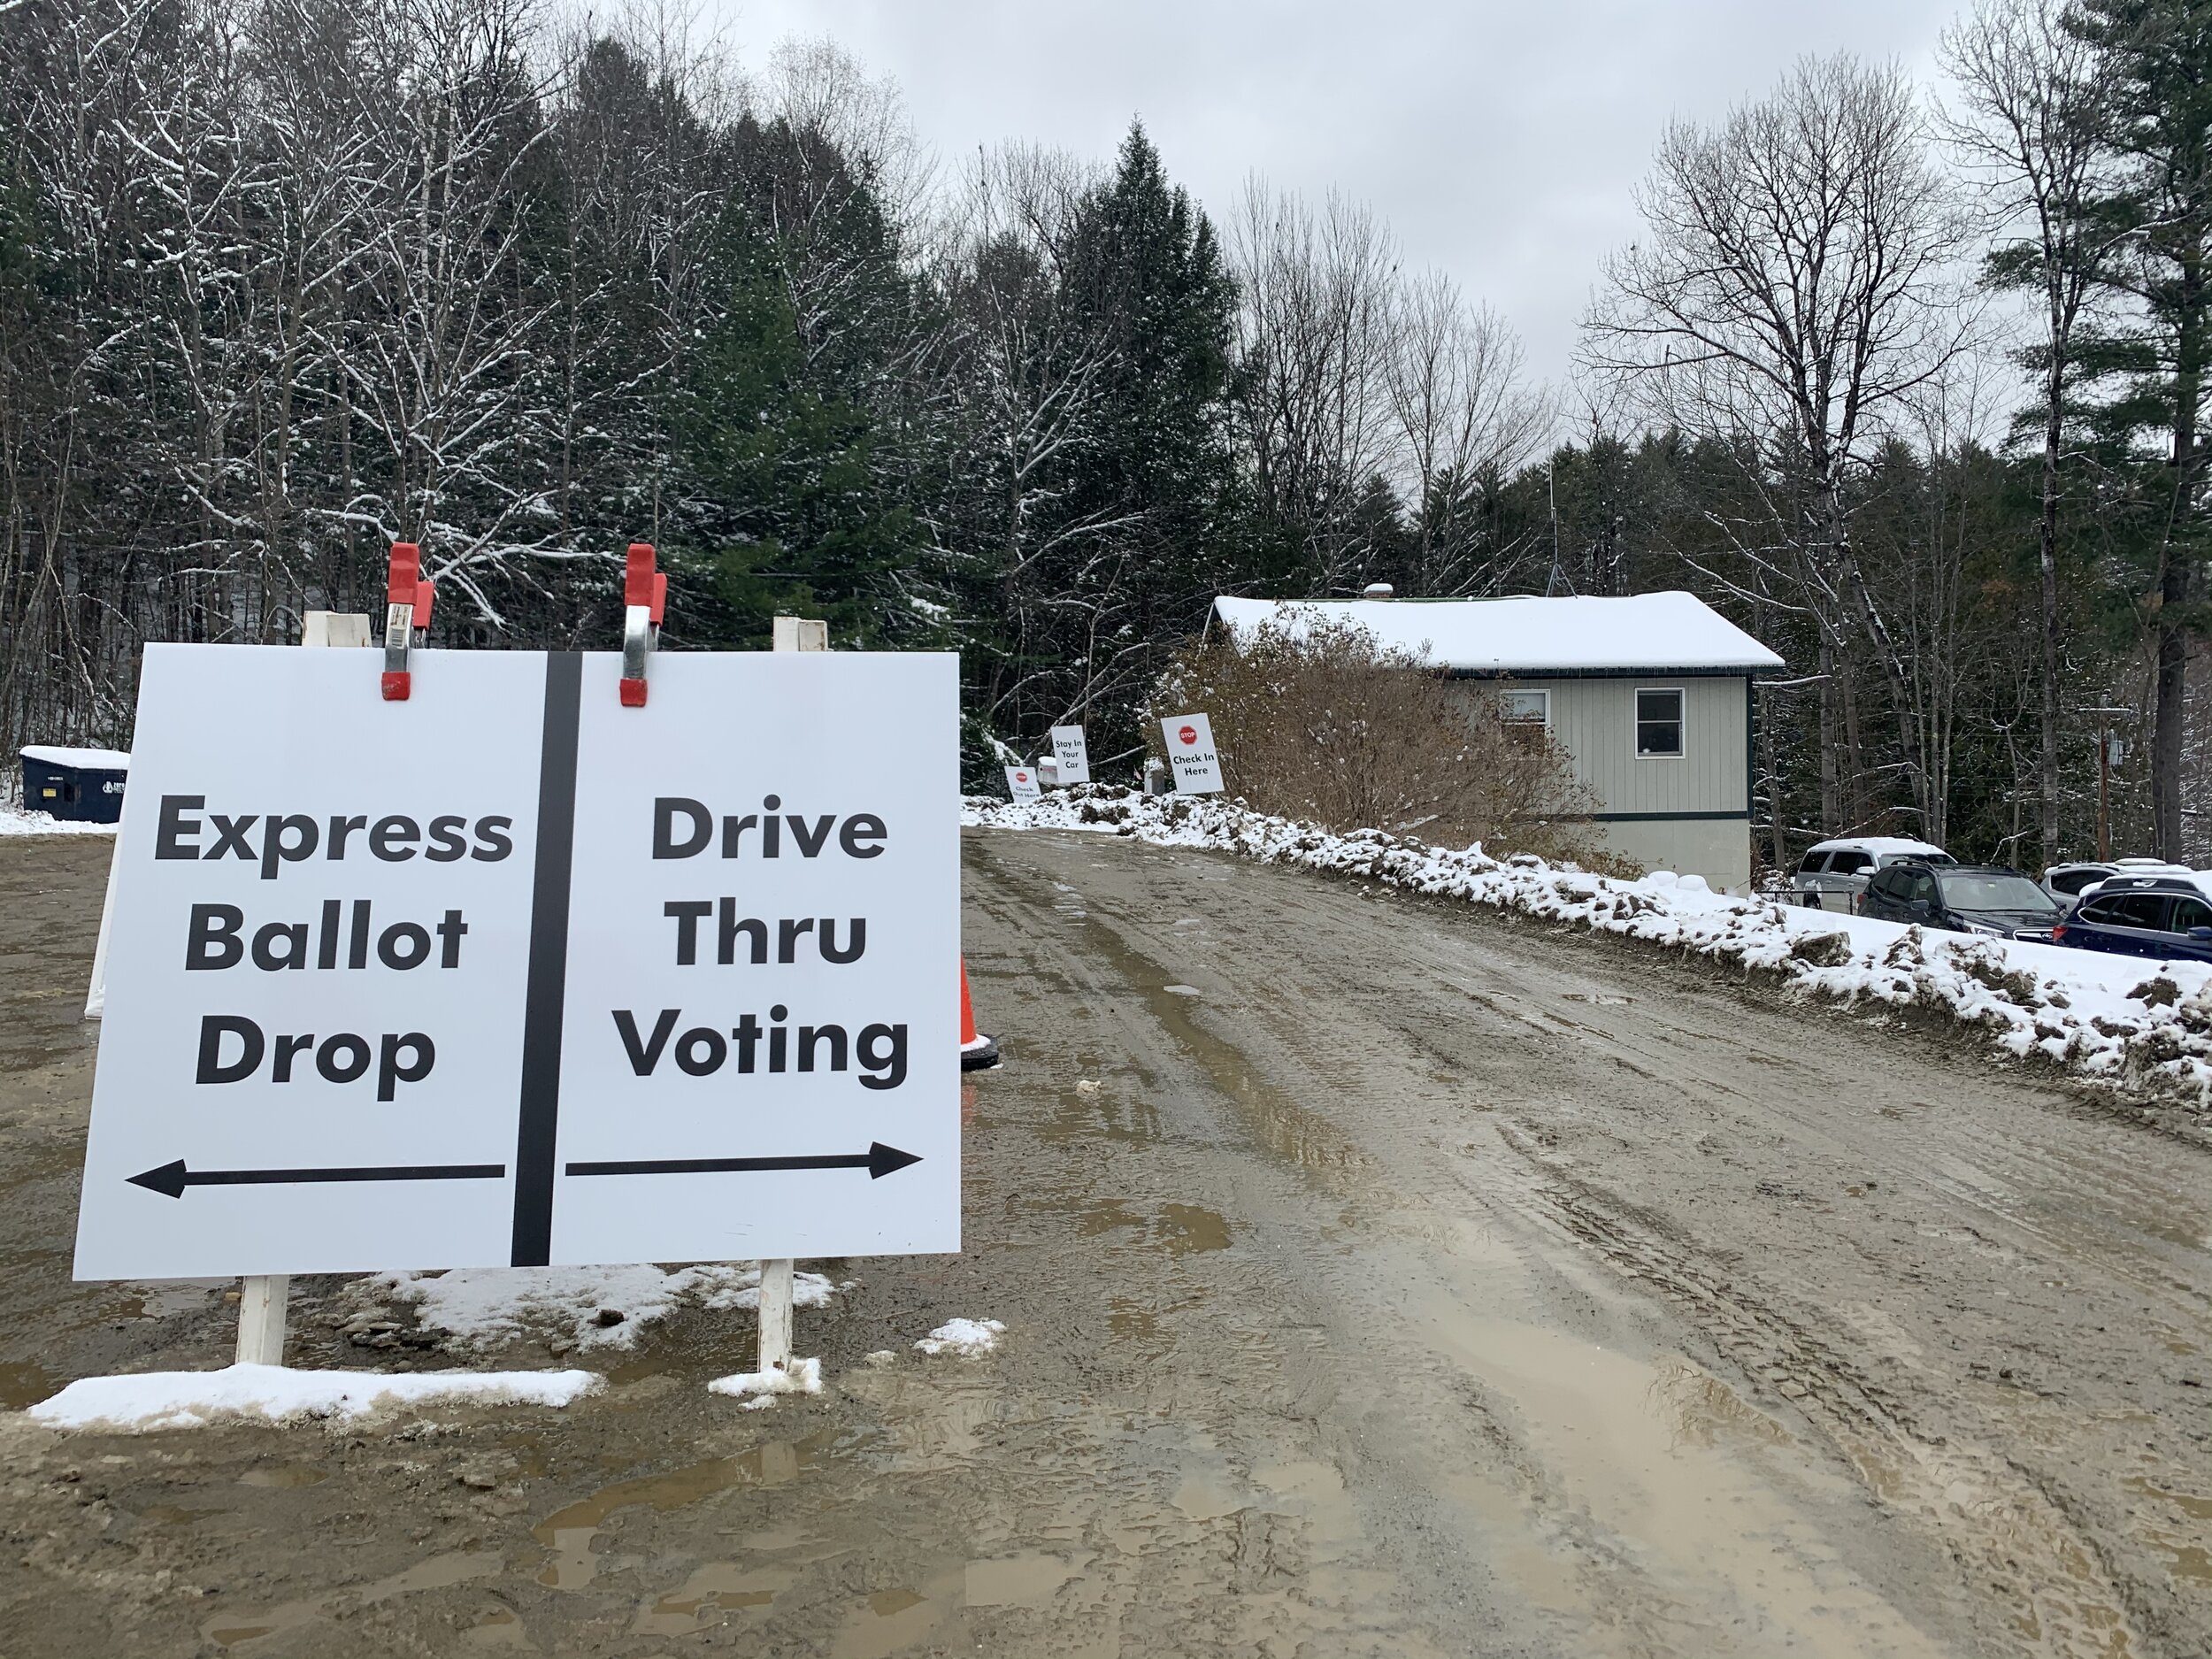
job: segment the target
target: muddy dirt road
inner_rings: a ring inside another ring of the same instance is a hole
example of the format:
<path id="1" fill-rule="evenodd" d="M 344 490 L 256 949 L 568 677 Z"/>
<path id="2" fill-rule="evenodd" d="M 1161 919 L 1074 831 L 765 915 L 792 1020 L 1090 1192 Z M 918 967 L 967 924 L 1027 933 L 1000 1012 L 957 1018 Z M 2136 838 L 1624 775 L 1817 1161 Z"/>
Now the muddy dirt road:
<path id="1" fill-rule="evenodd" d="M 1010 1064 L 977 1081 L 967 1156 L 967 1250 L 961 1257 L 829 1264 L 849 1289 L 799 1320 L 799 1351 L 823 1355 L 826 1393 L 749 1413 L 701 1386 L 751 1361 L 746 1316 L 696 1310 L 650 1329 L 602 1394 L 568 1409 L 446 1410 L 366 1426 L 63 1437 L 0 1417 L 0 1651 L 9 1655 L 2202 1655 L 2212 1642 L 2212 1156 L 1904 1033 L 1777 1003 L 1640 950 L 1402 895 L 1101 836 L 970 832 L 966 953 L 980 1004 Z M 91 1043 L 76 1019 L 105 844 L 1 845 L 0 1397 L 15 1407 L 91 1371 L 223 1363 L 232 1327 L 220 1287 L 72 1286 L 66 1278 Z M 349 1285 L 296 1280 L 296 1364 L 451 1364 L 407 1343 L 367 1356 L 342 1337 Z M 910 1344 L 952 1316 L 1004 1320 L 1003 1347 L 985 1360 L 926 1359 Z M 550 1364 L 546 1347 L 524 1339 L 480 1363 Z"/>

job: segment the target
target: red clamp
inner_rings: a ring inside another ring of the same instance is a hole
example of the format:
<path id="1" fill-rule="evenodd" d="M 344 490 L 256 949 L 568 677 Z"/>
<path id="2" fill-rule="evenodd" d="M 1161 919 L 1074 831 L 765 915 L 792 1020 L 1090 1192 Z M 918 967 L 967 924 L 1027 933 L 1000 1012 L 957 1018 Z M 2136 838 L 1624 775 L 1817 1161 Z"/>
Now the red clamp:
<path id="1" fill-rule="evenodd" d="M 622 707 L 643 708 L 647 702 L 646 663 L 649 652 L 656 648 L 664 611 L 667 586 L 666 574 L 657 572 L 655 549 L 651 544 L 634 543 L 627 548 L 625 588 L 625 625 L 620 700 Z"/>
<path id="2" fill-rule="evenodd" d="M 434 583 L 420 576 L 419 547 L 414 543 L 395 542 L 390 552 L 385 638 L 385 667 L 381 678 L 381 692 L 384 701 L 408 701 L 411 692 L 410 651 L 415 629 L 428 629 L 434 595 Z"/>

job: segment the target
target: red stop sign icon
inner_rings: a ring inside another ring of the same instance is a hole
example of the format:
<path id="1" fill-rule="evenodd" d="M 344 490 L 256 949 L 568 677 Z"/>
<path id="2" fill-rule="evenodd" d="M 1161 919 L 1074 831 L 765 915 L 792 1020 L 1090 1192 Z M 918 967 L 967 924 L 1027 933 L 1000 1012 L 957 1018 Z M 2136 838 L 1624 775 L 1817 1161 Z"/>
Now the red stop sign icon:
<path id="1" fill-rule="evenodd" d="M 1028 775 L 1024 772 L 1018 771 L 1015 774 L 1016 782 L 1028 782 Z"/>
<path id="2" fill-rule="evenodd" d="M 1195 744 L 1198 735 L 1195 727 L 1187 724 L 1179 728 L 1178 735 L 1180 741 L 1187 746 Z"/>

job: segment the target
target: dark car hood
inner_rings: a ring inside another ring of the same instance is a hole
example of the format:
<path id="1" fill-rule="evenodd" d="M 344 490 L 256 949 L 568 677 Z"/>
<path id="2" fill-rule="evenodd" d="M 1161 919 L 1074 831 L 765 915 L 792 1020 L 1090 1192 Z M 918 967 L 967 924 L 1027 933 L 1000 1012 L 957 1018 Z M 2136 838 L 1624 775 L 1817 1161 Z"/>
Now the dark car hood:
<path id="1" fill-rule="evenodd" d="M 2043 912 L 2020 911 L 2016 912 L 1955 910 L 1950 913 L 1960 920 L 2011 931 L 2021 930 L 2047 931 L 2063 920 L 2062 914 L 2057 911 Z"/>

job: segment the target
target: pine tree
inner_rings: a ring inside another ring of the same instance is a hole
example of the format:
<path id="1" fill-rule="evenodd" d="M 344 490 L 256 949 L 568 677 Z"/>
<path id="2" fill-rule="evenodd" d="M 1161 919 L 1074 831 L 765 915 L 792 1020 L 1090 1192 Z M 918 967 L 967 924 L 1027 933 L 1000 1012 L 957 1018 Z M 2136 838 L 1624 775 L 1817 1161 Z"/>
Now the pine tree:
<path id="1" fill-rule="evenodd" d="M 2087 357 L 2108 391 L 2089 413 L 2108 441 L 2108 465 L 2125 484 L 2134 545 L 2152 588 L 2144 599 L 2156 663 L 2151 761 L 2151 831 L 2154 854 L 2165 859 L 2183 856 L 2182 777 L 2186 667 L 2192 640 L 2205 632 L 2202 566 L 2212 548 L 2201 437 L 2203 375 L 2212 343 L 2212 0 L 2085 0 L 2071 24 L 2103 57 L 2114 91 L 2108 140 L 2120 162 L 2114 185 L 2095 204 L 2119 242 L 2107 280 L 2133 303 L 2129 326 L 2094 342 Z M 2147 463 L 2133 441 L 2146 432 L 2161 435 L 2164 464 Z"/>

